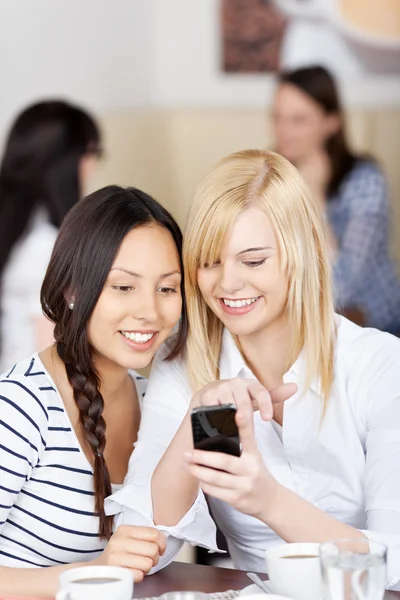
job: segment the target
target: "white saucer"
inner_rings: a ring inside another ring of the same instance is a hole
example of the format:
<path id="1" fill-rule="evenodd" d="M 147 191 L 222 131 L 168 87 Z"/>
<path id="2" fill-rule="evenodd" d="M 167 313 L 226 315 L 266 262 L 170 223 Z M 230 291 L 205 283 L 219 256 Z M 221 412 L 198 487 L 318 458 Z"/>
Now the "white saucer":
<path id="1" fill-rule="evenodd" d="M 239 597 L 246 596 L 263 595 L 268 595 L 268 600 L 292 600 L 288 597 L 274 594 L 271 585 L 269 581 L 264 581 L 264 582 L 269 590 L 268 592 L 264 593 L 256 584 L 252 584 L 242 589 L 240 593 L 239 592 Z"/>
<path id="2" fill-rule="evenodd" d="M 240 591 L 242 592 L 239 593 L 239 597 L 246 596 L 251 596 L 257 594 L 257 595 L 265 593 L 255 584 L 251 584 Z M 267 581 L 263 582 L 265 583 L 269 590 L 267 593 L 272 594 L 272 589 L 270 583 Z"/>
<path id="3" fill-rule="evenodd" d="M 267 596 L 268 594 L 268 600 L 292 600 L 288 596 L 277 595 L 273 593 L 271 584 L 267 581 L 264 581 L 269 591 L 264 593 L 256 584 L 252 584 L 246 587 L 239 592 L 239 597 L 246 596 L 262 595 Z"/>

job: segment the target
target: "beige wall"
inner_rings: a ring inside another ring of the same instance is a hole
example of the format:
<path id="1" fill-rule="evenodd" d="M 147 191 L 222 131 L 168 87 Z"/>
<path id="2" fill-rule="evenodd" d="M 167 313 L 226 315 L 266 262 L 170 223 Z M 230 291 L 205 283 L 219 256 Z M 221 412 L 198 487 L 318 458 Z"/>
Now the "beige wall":
<path id="1" fill-rule="evenodd" d="M 183 227 L 195 186 L 210 166 L 223 156 L 233 151 L 253 147 L 272 146 L 270 125 L 265 116 L 265 111 L 257 109 L 219 109 L 187 109 L 144 111 L 136 110 L 108 114 L 103 117 L 106 157 L 90 186 L 94 189 L 110 183 L 136 186 L 150 193 L 168 208 Z M 355 149 L 373 154 L 380 160 L 389 180 L 393 210 L 393 243 L 396 256 L 400 265 L 400 109 L 375 110 L 357 109 L 348 114 L 349 137 Z"/>

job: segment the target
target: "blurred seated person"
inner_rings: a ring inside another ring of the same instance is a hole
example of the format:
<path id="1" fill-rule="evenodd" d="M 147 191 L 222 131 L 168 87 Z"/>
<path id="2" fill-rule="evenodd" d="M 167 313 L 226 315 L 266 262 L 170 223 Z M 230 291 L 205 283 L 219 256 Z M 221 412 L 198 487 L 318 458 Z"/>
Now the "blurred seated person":
<path id="1" fill-rule="evenodd" d="M 291 161 L 298 169 L 309 187 L 325 218 L 333 263 L 337 305 L 340 311 L 359 324 L 378 328 L 393 333 L 400 333 L 400 285 L 395 266 L 390 257 L 389 242 L 390 211 L 387 186 L 384 175 L 373 159 L 356 155 L 350 149 L 346 140 L 343 111 L 335 83 L 329 72 L 324 67 L 314 66 L 283 73 L 280 77 L 273 110 L 273 121 L 277 151 Z"/>
<path id="2" fill-rule="evenodd" d="M 83 195 L 84 184 L 100 151 L 100 132 L 93 118 L 79 108 L 62 101 L 45 101 L 30 106 L 19 115 L 12 126 L 5 147 L 0 170 L 0 271 L 1 283 L 0 372 L 27 356 L 51 343 L 53 339 L 53 325 L 43 315 L 40 303 L 40 290 L 57 234 L 64 217 L 69 210 Z"/>

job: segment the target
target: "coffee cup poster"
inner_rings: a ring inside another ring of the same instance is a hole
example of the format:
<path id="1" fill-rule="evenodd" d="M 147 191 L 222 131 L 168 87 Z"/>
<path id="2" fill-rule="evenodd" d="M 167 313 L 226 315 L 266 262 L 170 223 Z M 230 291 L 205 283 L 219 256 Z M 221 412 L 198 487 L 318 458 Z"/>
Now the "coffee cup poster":
<path id="1" fill-rule="evenodd" d="M 230 73 L 272 72 L 285 68 L 293 68 L 318 62 L 340 75 L 373 74 L 400 74 L 400 0 L 221 0 L 222 54 L 223 71 Z"/>

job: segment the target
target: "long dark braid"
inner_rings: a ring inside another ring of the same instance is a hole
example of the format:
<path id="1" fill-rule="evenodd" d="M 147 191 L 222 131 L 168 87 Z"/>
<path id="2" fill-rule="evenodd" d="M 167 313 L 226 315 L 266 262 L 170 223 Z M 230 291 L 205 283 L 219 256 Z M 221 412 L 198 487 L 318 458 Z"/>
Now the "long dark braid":
<path id="1" fill-rule="evenodd" d="M 91 359 L 88 360 L 89 352 L 86 353 L 86 360 L 78 366 L 66 356 L 65 348 L 63 342 L 57 342 L 57 351 L 65 366 L 68 379 L 73 390 L 74 398 L 79 411 L 79 417 L 86 439 L 93 453 L 94 459 L 94 478 L 95 510 L 99 517 L 99 536 L 108 540 L 112 534 L 113 518 L 105 515 L 104 510 L 104 499 L 111 494 L 111 485 L 109 473 L 104 455 L 106 443 L 106 423 L 103 417 L 104 401 L 99 389 L 100 382 Z"/>

